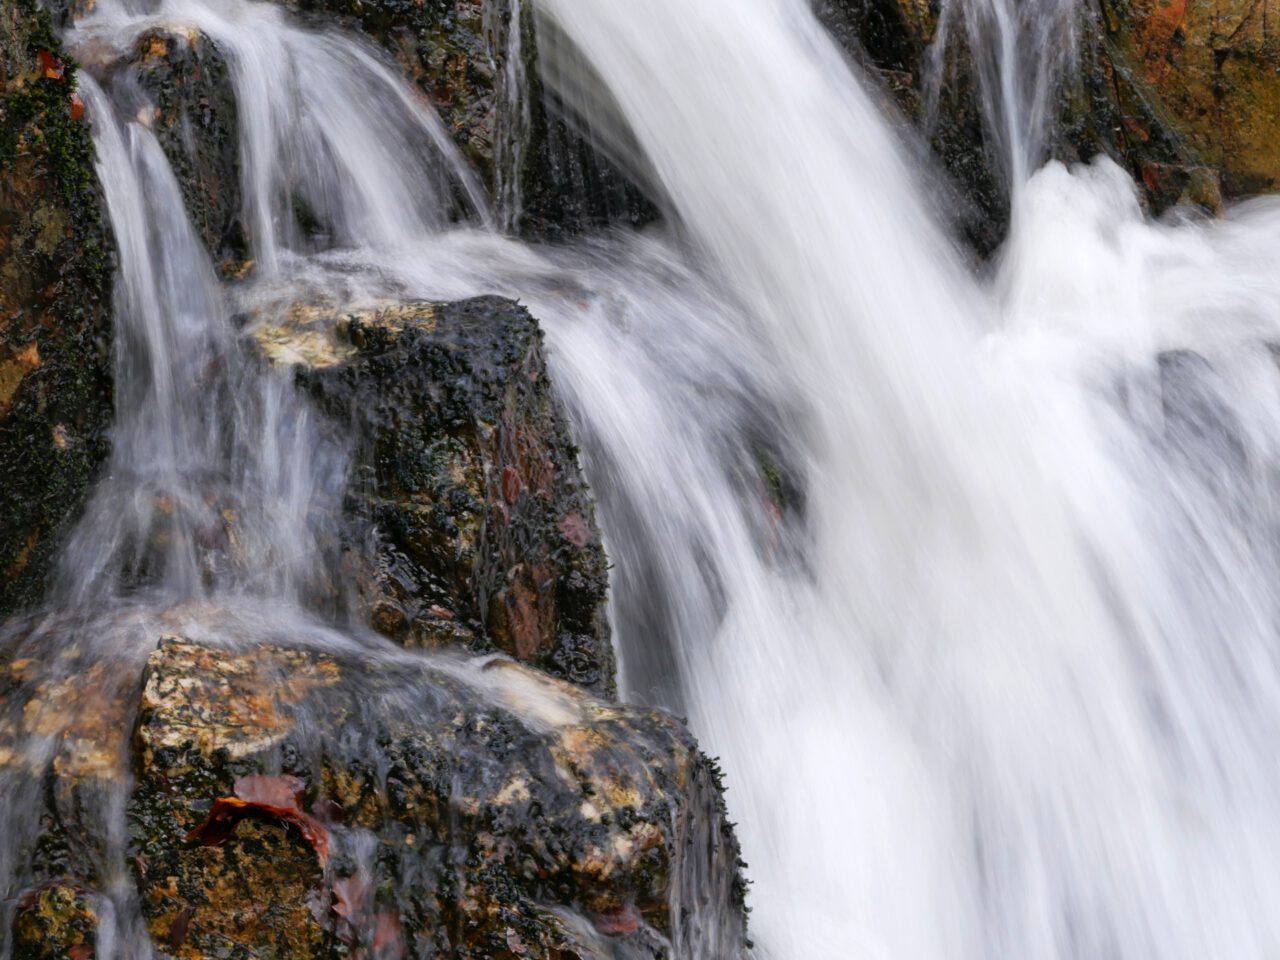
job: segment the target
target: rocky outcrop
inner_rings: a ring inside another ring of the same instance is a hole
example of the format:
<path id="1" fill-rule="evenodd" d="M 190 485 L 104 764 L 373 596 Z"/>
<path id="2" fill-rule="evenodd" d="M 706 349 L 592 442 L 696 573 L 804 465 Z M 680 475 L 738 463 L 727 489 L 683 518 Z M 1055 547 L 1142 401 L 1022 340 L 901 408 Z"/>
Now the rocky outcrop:
<path id="1" fill-rule="evenodd" d="M 300 382 L 330 418 L 359 440 L 347 503 L 353 531 L 347 554 L 348 581 L 362 616 L 386 635 L 408 646 L 431 648 L 460 645 L 477 653 L 497 649 L 602 696 L 614 691 L 614 661 L 606 612 L 607 565 L 593 508 L 561 408 L 548 378 L 537 323 L 522 307 L 497 297 L 450 304 L 385 303 L 345 309 L 293 303 L 276 316 L 259 316 L 254 335 L 270 360 L 296 365 Z"/>
<path id="2" fill-rule="evenodd" d="M 1221 9 L 1152 0 L 1078 9 L 1079 61 L 1069 73 L 1055 105 L 1056 120 L 1049 145 L 1049 155 L 1067 162 L 1087 161 L 1103 152 L 1131 172 L 1151 213 L 1158 214 L 1179 203 L 1214 212 L 1225 198 L 1270 189 L 1266 166 L 1280 167 L 1280 151 L 1265 127 L 1274 111 L 1259 108 L 1271 91 L 1280 96 L 1280 81 L 1258 28 L 1259 10 L 1242 3 L 1233 23 L 1248 22 L 1228 38 L 1210 27 L 1226 23 Z M 980 255 L 990 254 L 1003 239 L 1009 213 L 1008 186 L 999 174 L 1003 162 L 983 119 L 979 81 L 959 16 L 949 26 L 946 52 L 936 64 L 941 8 L 938 3 L 913 0 L 819 0 L 815 8 L 833 33 L 861 64 L 879 77 L 888 99 L 919 129 L 931 152 L 950 177 L 958 229 Z"/>
<path id="3" fill-rule="evenodd" d="M 145 119 L 163 149 L 178 180 L 189 217 L 216 264 L 240 261 L 247 257 L 247 240 L 243 224 L 236 100 L 228 66 L 214 43 L 204 34 L 154 30 L 140 37 L 127 61 L 116 68 L 128 71 L 145 101 L 133 113 Z"/>
<path id="4" fill-rule="evenodd" d="M 721 808 L 717 773 L 678 722 L 661 713 L 604 705 L 576 688 L 506 660 L 483 662 L 318 651 L 275 643 L 213 647 L 174 636 L 162 639 L 146 661 L 140 692 L 122 693 L 134 713 L 131 781 L 108 767 L 57 771 L 51 795 L 126 790 L 128 883 L 113 888 L 112 922 L 128 930 L 131 915 L 164 957 L 335 957 L 579 958 L 743 955 L 745 941 L 737 845 Z M 64 876 L 17 894 L 12 931 L 17 956 L 76 956 L 99 921 L 97 878 L 68 867 Z M 91 803 L 64 804 L 52 834 L 78 833 L 106 844 L 110 831 L 77 827 Z M 47 775 L 25 767 L 31 754 L 0 755 L 2 777 Z M 23 692 L 29 714 L 57 692 L 46 684 Z M 100 749 L 109 753 L 110 735 L 99 725 Z"/>
<path id="5" fill-rule="evenodd" d="M 0 491 L 0 615 L 38 600 L 48 579 L 59 542 L 79 510 L 108 450 L 107 436 L 112 406 L 110 366 L 111 255 L 92 164 L 92 144 L 75 87 L 75 65 L 65 58 L 44 14 L 32 0 L 0 0 L 0 171 Z"/>

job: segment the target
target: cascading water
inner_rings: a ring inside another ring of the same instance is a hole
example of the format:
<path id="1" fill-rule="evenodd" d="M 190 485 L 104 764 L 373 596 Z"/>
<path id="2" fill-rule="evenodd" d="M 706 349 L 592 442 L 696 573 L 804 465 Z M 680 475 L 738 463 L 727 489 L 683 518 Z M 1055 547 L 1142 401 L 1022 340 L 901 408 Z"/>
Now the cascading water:
<path id="1" fill-rule="evenodd" d="M 488 291 L 520 296 L 547 325 L 557 380 L 569 397 L 615 563 L 614 616 L 629 694 L 686 712 L 707 748 L 723 757 L 752 875 L 755 948 L 759 957 L 1268 957 L 1280 939 L 1270 906 L 1280 885 L 1279 775 L 1268 759 L 1280 726 L 1275 480 L 1280 466 L 1280 285 L 1272 258 L 1280 212 L 1258 203 L 1213 222 L 1146 223 L 1127 177 L 1112 164 L 1039 170 L 1056 64 L 1037 54 L 1070 12 L 1065 4 L 948 7 L 965 19 L 1015 199 L 1010 238 L 990 284 L 970 278 L 872 97 L 800 0 L 536 1 L 537 8 L 606 86 L 610 106 L 675 221 L 673 235 L 603 236 L 560 248 L 532 249 L 484 230 L 487 204 L 437 122 L 375 55 L 342 34 L 301 30 L 268 4 L 169 0 L 144 14 L 104 3 L 70 38 L 87 63 L 153 27 L 196 26 L 228 54 L 240 106 L 245 212 L 261 279 L 237 294 L 241 307 L 318 286 L 347 301 L 390 294 L 447 299 Z M 239 617 L 308 635 L 313 645 L 390 655 L 365 635 L 339 636 L 301 610 L 326 571 L 324 505 L 342 492 L 343 440 L 323 432 L 285 382 L 241 358 L 227 304 L 155 139 L 107 94 L 85 82 L 105 191 L 119 247 L 120 410 L 115 461 L 65 559 L 61 603 L 113 605 L 116 626 L 93 642 L 135 658 L 176 603 L 256 597 Z M 207 546 L 228 510 L 251 538 L 229 570 Z M 110 892 L 126 957 L 139 941 L 122 870 Z M 510 23 L 508 101 L 519 111 L 520 29 Z M 320 239 L 299 233 L 289 205 L 301 199 L 322 226 Z M 499 206 L 509 226 L 521 202 L 512 177 Z M 102 832 L 119 831 L 117 797 L 102 800 Z M 570 84 L 580 64 L 543 64 Z M 21 796 L 4 805 L 21 835 Z"/>
<path id="2" fill-rule="evenodd" d="M 997 40 L 977 45 L 1014 183 L 1015 217 L 993 289 L 981 290 L 955 270 L 860 85 L 798 3 L 596 5 L 544 0 L 541 7 L 592 57 L 716 280 L 735 294 L 769 358 L 764 379 L 788 396 L 808 515 L 799 570 L 748 536 L 751 509 L 730 491 L 736 463 L 698 427 L 678 412 L 654 449 L 623 415 L 601 427 L 609 402 L 570 374 L 609 471 L 638 502 L 606 519 L 614 541 L 658 540 L 663 577 L 643 589 L 690 603 L 677 645 L 685 706 L 708 744 L 724 755 L 755 881 L 753 926 L 766 956 L 1265 956 L 1275 945 L 1276 780 L 1266 759 L 1277 730 L 1273 497 L 1278 307 L 1268 250 L 1276 216 L 1267 205 L 1244 208 L 1219 223 L 1146 224 L 1127 178 L 1107 160 L 1071 173 L 1057 165 L 1025 178 L 1041 147 L 1052 72 L 1016 42 L 1019 21 L 1041 35 L 1058 13 L 991 5 Z M 1025 102 L 1019 57 L 1033 64 L 1040 95 Z M 624 654 L 636 661 L 643 642 L 623 629 Z M 655 322 L 655 350 L 679 342 Z M 682 519 L 674 535 L 654 531 L 673 513 Z M 714 583 L 705 601 L 688 587 Z"/>

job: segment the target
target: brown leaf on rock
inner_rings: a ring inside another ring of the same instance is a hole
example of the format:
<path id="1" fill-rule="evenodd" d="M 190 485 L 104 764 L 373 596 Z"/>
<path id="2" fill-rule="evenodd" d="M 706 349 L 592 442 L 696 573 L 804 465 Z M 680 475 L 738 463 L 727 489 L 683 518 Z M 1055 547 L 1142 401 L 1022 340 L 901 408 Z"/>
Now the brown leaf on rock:
<path id="1" fill-rule="evenodd" d="M 360 878 L 355 876 L 335 880 L 332 885 L 333 900 L 332 909 L 336 915 L 350 921 L 354 920 L 361 911 L 370 891 L 367 883 L 362 882 Z"/>
<path id="2" fill-rule="evenodd" d="M 207 846 L 220 845 L 232 835 L 240 822 L 246 818 L 292 825 L 316 852 L 322 864 L 328 859 L 329 833 L 323 824 L 302 810 L 301 801 L 304 785 L 297 777 L 257 775 L 238 779 L 233 787 L 237 796 L 217 798 L 206 820 L 187 834 L 186 841 Z"/>
<path id="3" fill-rule="evenodd" d="M 402 939 L 401 924 L 398 914 L 394 913 L 383 912 L 378 914 L 375 921 L 375 927 L 373 941 L 373 948 L 377 956 L 381 958 L 398 958 L 404 956 L 404 944 Z"/>

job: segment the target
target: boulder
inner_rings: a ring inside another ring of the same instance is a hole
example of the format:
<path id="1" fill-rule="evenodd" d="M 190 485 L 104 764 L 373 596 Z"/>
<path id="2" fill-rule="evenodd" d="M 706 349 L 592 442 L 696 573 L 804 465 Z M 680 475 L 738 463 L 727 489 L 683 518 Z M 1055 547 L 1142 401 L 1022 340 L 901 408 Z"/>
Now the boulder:
<path id="1" fill-rule="evenodd" d="M 111 347 L 111 249 L 94 172 L 90 132 L 75 90 L 75 65 L 64 56 L 46 15 L 33 0 L 0 0 L 0 17 L 7 26 L 0 33 L 0 491 L 0 616 L 40 599 L 64 534 L 68 531 L 108 453 L 108 430 L 112 416 Z"/>
<path id="2" fill-rule="evenodd" d="M 317 648 L 301 626 L 297 646 L 286 643 L 279 628 L 261 643 L 225 631 L 217 643 L 164 636 L 146 659 L 140 682 L 118 688 L 110 711 L 127 704 L 134 734 L 125 751 L 115 744 L 114 724 L 98 725 L 96 752 L 131 757 L 132 778 L 103 768 L 60 768 L 31 745 L 0 755 L 0 787 L 33 780 L 50 786 L 31 797 L 30 808 L 59 806 L 41 846 L 11 848 L 39 861 L 56 843 L 97 845 L 97 858 L 61 864 L 53 881 L 44 862 L 10 876 L 32 884 L 8 893 L 15 957 L 81 957 L 101 919 L 102 884 L 118 874 L 109 866 L 113 848 L 131 876 L 111 885 L 111 935 L 148 937 L 161 956 L 268 958 L 580 958 L 745 955 L 745 924 L 738 847 L 724 815 L 718 773 L 679 722 L 662 713 L 600 703 L 577 688 L 505 659 L 472 660 L 398 652 L 393 646 Z M 64 699 L 43 670 L 18 681 L 27 716 Z M 56 805 L 53 796 L 112 796 L 109 802 Z M 95 736 L 71 722 L 66 731 L 44 730 L 54 740 Z"/>
<path id="3" fill-rule="evenodd" d="M 259 315 L 253 333 L 268 359 L 295 366 L 300 383 L 343 432 L 358 438 L 347 504 L 352 533 L 347 555 L 348 581 L 363 617 L 382 633 L 408 646 L 431 648 L 460 645 L 476 652 L 499 650 L 599 695 L 613 694 L 615 666 L 606 611 L 607 563 L 589 492 L 582 476 L 564 412 L 548 378 L 539 327 L 527 311 L 510 301 L 489 297 L 448 304 L 382 302 L 347 309 L 294 303 L 275 315 Z"/>

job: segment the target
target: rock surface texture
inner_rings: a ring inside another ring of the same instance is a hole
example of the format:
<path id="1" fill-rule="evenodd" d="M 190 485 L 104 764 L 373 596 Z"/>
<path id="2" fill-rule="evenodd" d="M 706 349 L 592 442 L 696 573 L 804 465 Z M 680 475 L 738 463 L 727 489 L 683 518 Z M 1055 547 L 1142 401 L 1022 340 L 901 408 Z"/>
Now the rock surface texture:
<path id="1" fill-rule="evenodd" d="M 591 499 L 581 475 L 565 416 L 548 379 L 539 328 L 525 309 L 498 297 L 447 304 L 385 302 L 340 310 L 313 305 L 291 304 L 278 317 L 261 319 L 254 334 L 270 360 L 295 365 L 299 381 L 333 422 L 358 439 L 347 505 L 352 536 L 347 553 L 347 571 L 361 617 L 387 636 L 407 646 L 432 649 L 459 645 L 476 652 L 499 650 L 601 696 L 614 693 L 614 661 L 606 612 L 607 565 Z"/>
<path id="2" fill-rule="evenodd" d="M 75 65 L 65 58 L 44 14 L 32 0 L 0 0 L 0 243 L 0 492 L 0 616 L 39 599 L 47 582 L 62 534 L 78 511 L 106 454 L 112 403 L 110 364 L 111 255 L 93 168 L 89 131 L 75 88 Z"/>
<path id="3" fill-rule="evenodd" d="M 117 917 L 133 915 L 162 957 L 389 957 L 560 958 L 739 956 L 745 945 L 737 844 L 721 807 L 717 774 L 680 723 L 663 714 L 600 703 L 574 687 L 512 662 L 324 652 L 267 642 L 229 648 L 168 636 L 146 658 L 140 681 L 113 689 L 109 710 L 134 714 L 127 764 L 31 766 L 30 754 L 7 750 L 0 760 L 7 802 L 16 784 L 30 784 L 33 808 L 44 808 L 35 869 L 17 874 L 28 884 L 9 901 L 16 957 L 86 957 L 105 906 Z M 31 717 L 54 705 L 94 707 L 94 695 L 31 677 L 5 688 L 25 705 L 0 724 L 0 740 L 11 745 L 38 733 L 54 738 L 56 756 L 115 756 L 119 749 L 102 725 L 32 728 Z M 129 868 L 123 884 L 100 867 L 112 842 Z M 101 822 L 123 812 L 125 827 L 103 831 Z"/>

